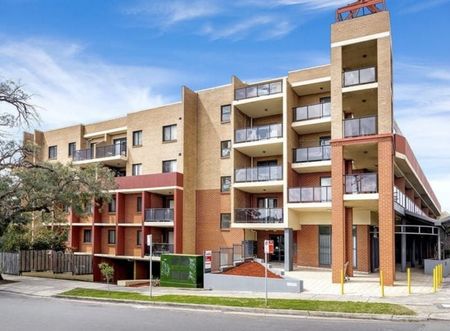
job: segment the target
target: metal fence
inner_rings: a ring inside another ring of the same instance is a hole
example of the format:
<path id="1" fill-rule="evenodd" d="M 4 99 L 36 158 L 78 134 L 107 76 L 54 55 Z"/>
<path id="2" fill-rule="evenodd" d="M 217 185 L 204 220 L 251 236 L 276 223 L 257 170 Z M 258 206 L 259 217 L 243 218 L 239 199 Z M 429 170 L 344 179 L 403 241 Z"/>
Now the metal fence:
<path id="1" fill-rule="evenodd" d="M 50 250 L 30 250 L 10 253 L 8 252 L 0 252 L 0 268 L 4 274 L 19 275 L 24 272 L 42 272 L 65 273 L 70 272 L 75 275 L 83 275 L 92 274 L 92 255 L 76 255 L 72 253 L 57 252 Z"/>
<path id="2" fill-rule="evenodd" d="M 223 247 L 216 251 L 211 252 L 211 273 L 220 272 L 225 268 L 234 266 L 237 263 L 245 261 L 246 259 L 254 257 L 253 255 L 247 254 L 245 249 L 243 245 L 237 244 L 233 244 L 233 247 Z"/>

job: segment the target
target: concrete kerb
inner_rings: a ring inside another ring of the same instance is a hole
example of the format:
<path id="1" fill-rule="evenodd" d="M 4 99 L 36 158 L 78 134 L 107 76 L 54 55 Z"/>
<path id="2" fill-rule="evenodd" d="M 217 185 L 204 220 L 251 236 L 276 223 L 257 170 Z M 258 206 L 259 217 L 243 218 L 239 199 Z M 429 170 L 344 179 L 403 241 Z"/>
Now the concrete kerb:
<path id="1" fill-rule="evenodd" d="M 100 302 L 131 304 L 149 306 L 160 308 L 191 309 L 207 310 L 211 311 L 237 313 L 242 313 L 258 315 L 297 316 L 307 318 L 337 318 L 342 319 L 375 320 L 392 321 L 415 322 L 421 322 L 431 320 L 433 319 L 429 316 L 425 315 L 409 316 L 381 314 L 353 313 L 328 312 L 320 311 L 309 311 L 297 310 L 275 309 L 254 308 L 242 307 L 235 307 L 215 305 L 176 303 L 153 302 L 134 300 L 111 299 L 103 298 L 79 297 L 64 295 L 56 295 L 52 297 L 63 299 L 79 301 Z"/>

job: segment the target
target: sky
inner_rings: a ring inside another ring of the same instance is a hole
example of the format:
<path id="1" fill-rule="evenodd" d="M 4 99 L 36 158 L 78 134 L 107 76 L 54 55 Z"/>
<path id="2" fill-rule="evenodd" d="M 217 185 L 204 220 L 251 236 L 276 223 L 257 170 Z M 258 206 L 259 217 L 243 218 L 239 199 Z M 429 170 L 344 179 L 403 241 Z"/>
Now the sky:
<path id="1" fill-rule="evenodd" d="M 39 106 L 42 121 L 37 128 L 48 129 L 74 124 L 94 122 L 163 104 L 179 101 L 181 85 L 185 85 L 196 90 L 230 83 L 232 74 L 246 81 L 284 76 L 291 70 L 329 63 L 330 41 L 330 24 L 334 22 L 334 10 L 352 0 L 149 0 L 0 0 L 2 15 L 0 22 L 0 80 L 10 79 L 21 82 L 26 90 L 33 94 L 33 103 Z M 391 16 L 394 59 L 394 115 L 402 131 L 407 137 L 445 210 L 450 210 L 450 45 L 450 0 L 386 0 Z"/>

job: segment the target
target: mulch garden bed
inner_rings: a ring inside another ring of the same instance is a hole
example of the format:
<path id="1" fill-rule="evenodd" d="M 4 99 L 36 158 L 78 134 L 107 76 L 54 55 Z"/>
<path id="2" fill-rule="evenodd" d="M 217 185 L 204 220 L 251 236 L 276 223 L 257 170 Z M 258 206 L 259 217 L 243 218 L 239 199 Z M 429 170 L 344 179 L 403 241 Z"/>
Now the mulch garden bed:
<path id="1" fill-rule="evenodd" d="M 230 275 L 242 276 L 257 277 L 265 277 L 265 270 L 264 266 L 259 263 L 253 261 L 249 261 L 244 263 L 240 265 L 227 270 L 223 272 L 223 274 Z M 268 271 L 268 278 L 282 279 L 283 278 L 269 270 Z"/>

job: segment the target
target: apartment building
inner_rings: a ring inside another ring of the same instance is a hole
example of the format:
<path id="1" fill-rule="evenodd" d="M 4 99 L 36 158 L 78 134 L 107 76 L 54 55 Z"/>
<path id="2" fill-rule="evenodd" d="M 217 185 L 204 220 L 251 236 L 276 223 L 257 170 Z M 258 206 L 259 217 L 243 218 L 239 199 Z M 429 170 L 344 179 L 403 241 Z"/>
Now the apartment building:
<path id="1" fill-rule="evenodd" d="M 339 282 L 340 271 L 345 268 L 351 277 L 354 271 L 369 272 L 383 270 L 386 284 L 394 284 L 397 263 L 403 268 L 433 254 L 441 234 L 436 218 L 440 215 L 440 205 L 408 142 L 394 122 L 391 35 L 390 18 L 383 1 L 361 1 L 351 7 L 338 10 L 336 22 L 331 25 L 331 45 L 330 64 L 288 72 L 286 76 L 249 84 L 234 76 L 227 85 L 199 91 L 182 87 L 180 102 L 142 111 L 129 113 L 122 117 L 102 122 L 26 134 L 25 138 L 42 146 L 38 161 L 69 162 L 81 167 L 97 161 L 117 173 L 117 189 L 112 192 L 113 202 L 92 208 L 83 215 L 69 214 L 70 245 L 76 252 L 94 254 L 94 268 L 101 260 L 114 264 L 117 279 L 148 278 L 148 248 L 145 243 L 146 234 L 153 234 L 155 259 L 163 252 L 203 254 L 204 250 L 215 250 L 244 242 L 257 256 L 262 257 L 264 239 L 275 240 L 275 252 L 271 257 L 272 263 L 281 262 L 287 271 L 299 266 L 330 268 L 333 282 Z M 101 280 L 97 269 L 93 279 Z"/>

